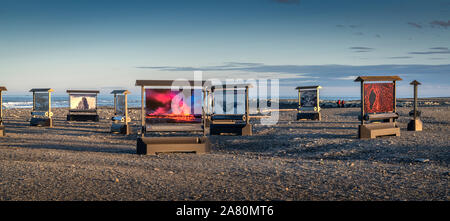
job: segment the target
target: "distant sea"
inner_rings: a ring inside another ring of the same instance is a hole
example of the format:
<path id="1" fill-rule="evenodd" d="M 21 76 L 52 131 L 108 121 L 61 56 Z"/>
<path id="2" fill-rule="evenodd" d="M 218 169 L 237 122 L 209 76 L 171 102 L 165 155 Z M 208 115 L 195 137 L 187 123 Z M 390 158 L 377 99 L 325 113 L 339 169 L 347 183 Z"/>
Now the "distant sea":
<path id="1" fill-rule="evenodd" d="M 33 98 L 31 94 L 29 95 L 3 95 L 3 104 L 4 108 L 31 108 L 33 103 Z M 69 108 L 69 99 L 68 95 L 56 95 L 52 94 L 52 107 L 60 107 Z M 106 95 L 98 94 L 98 107 L 107 106 L 113 107 L 114 103 L 113 95 Z M 128 96 L 128 106 L 133 108 L 134 107 L 140 107 L 141 99 L 140 95 L 132 94 Z M 341 99 L 348 100 L 359 100 L 361 97 L 329 97 L 323 96 L 319 99 L 324 100 L 337 100 Z M 297 99 L 297 97 L 282 97 L 279 99 Z"/>

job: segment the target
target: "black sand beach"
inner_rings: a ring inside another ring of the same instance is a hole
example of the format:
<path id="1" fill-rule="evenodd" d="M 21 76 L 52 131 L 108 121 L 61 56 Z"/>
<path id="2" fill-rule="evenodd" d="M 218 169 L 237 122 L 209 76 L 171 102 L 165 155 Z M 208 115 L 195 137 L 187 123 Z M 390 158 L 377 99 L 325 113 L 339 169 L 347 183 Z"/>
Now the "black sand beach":
<path id="1" fill-rule="evenodd" d="M 359 108 L 322 108 L 322 122 L 295 121 L 295 112 L 281 112 L 279 124 L 272 126 L 254 125 L 254 136 L 249 137 L 229 136 L 211 136 L 212 150 L 210 154 L 199 155 L 186 153 L 162 154 L 155 156 L 141 156 L 135 154 L 136 134 L 128 136 L 109 134 L 112 109 L 104 108 L 99 110 L 100 122 L 65 122 L 66 109 L 55 109 L 54 128 L 29 127 L 30 109 L 9 109 L 5 111 L 6 137 L 0 138 L 0 200 L 220 200 L 394 200 L 450 200 L 449 187 L 450 140 L 450 105 L 422 107 L 424 127 L 422 132 L 406 132 L 406 125 L 410 119 L 408 113 L 412 107 L 399 107 L 401 137 L 387 137 L 368 140 L 357 139 L 357 133 Z M 133 109 L 131 114 L 135 131 L 139 115 L 138 110 Z"/>

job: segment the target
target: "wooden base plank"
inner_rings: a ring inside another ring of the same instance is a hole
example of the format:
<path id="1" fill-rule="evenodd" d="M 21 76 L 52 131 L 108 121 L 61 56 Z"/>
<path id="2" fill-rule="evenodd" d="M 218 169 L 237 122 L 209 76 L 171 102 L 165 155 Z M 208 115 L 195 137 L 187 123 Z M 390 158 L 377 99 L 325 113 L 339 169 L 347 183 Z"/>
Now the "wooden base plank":
<path id="1" fill-rule="evenodd" d="M 179 124 L 172 123 L 169 123 L 165 124 L 146 124 L 146 131 L 149 132 L 182 132 L 187 131 L 191 132 L 196 131 L 203 131 L 203 125 L 197 123 L 193 124 L 187 123 L 177 123 Z"/>
<path id="2" fill-rule="evenodd" d="M 359 138 L 362 139 L 371 139 L 382 136 L 400 136 L 400 128 L 395 125 L 395 123 L 371 123 L 373 124 L 369 124 L 359 125 Z"/>
<path id="3" fill-rule="evenodd" d="M 198 154 L 210 153 L 211 144 L 207 137 L 142 137 L 138 137 L 137 140 L 137 154 L 146 155 L 155 155 L 158 153 L 183 152 L 194 152 Z"/>

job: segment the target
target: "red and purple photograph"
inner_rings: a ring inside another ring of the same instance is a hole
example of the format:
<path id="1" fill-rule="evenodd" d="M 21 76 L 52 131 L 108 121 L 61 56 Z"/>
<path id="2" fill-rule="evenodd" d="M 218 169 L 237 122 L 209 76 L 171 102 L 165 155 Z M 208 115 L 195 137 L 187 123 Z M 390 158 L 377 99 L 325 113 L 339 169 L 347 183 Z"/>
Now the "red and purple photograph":
<path id="1" fill-rule="evenodd" d="M 188 91 L 187 96 L 181 90 L 161 89 L 146 89 L 146 118 L 153 123 L 200 123 L 201 121 L 202 106 L 201 99 L 201 90 L 192 90 Z"/>

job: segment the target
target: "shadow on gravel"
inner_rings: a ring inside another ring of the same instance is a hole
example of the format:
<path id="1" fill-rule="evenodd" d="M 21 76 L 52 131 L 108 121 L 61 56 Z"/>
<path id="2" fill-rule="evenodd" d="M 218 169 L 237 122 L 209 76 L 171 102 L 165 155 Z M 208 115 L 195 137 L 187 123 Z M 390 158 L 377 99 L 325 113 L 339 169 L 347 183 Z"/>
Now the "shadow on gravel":
<path id="1" fill-rule="evenodd" d="M 81 137 L 85 136 L 89 136 L 97 134 L 107 134 L 110 132 L 104 131 L 80 130 L 81 129 L 71 129 L 55 128 L 43 127 L 29 126 L 29 124 L 24 132 L 24 128 L 20 128 L 16 127 L 16 128 L 7 127 L 6 132 L 6 133 L 27 134 L 37 134 L 50 133 L 54 133 L 58 135 Z M 58 131 L 62 131 L 63 132 L 58 132 Z"/>
<path id="2" fill-rule="evenodd" d="M 87 135 L 83 133 L 89 133 L 89 135 L 96 134 L 106 134 L 111 132 L 105 128 L 104 130 L 91 130 L 90 128 L 86 129 L 78 127 L 74 128 L 61 128 L 56 126 L 52 128 L 47 128 L 47 130 L 52 131 L 56 131 L 56 132 L 60 131 L 64 132 L 60 135 L 66 135 L 71 134 L 76 135 L 78 134 L 70 133 L 63 133 L 67 131 L 70 132 L 84 132 L 77 135 L 80 136 Z M 99 129 L 104 129 L 102 128 L 96 128 Z"/>
<path id="3" fill-rule="evenodd" d="M 25 121 L 13 120 L 6 120 L 5 119 L 4 124 L 7 128 L 10 127 L 21 127 L 30 126 L 30 123 Z"/>
<path id="4" fill-rule="evenodd" d="M 124 135 L 120 134 L 111 134 L 111 135 L 110 139 L 119 140 L 132 140 L 136 141 L 136 140 L 138 136 L 137 134 Z"/>
<path id="5" fill-rule="evenodd" d="M 306 138 L 310 138 L 321 139 L 319 138 L 326 139 L 356 139 L 358 138 L 356 133 L 354 134 L 323 134 L 320 133 L 316 134 L 309 134 L 306 136 L 303 137 Z"/>
<path id="6" fill-rule="evenodd" d="M 349 112 L 339 113 L 334 114 L 338 116 L 348 117 L 352 116 L 355 117 L 356 121 L 361 112 L 359 111 L 347 111 Z"/>
<path id="7" fill-rule="evenodd" d="M 109 147 L 107 148 L 91 147 L 83 145 L 73 144 L 69 145 L 59 144 L 48 144 L 44 145 L 34 144 L 10 144 L 9 147 L 29 148 L 32 149 L 45 149 L 66 150 L 72 151 L 91 152 L 112 153 L 119 153 L 124 154 L 122 153 L 131 154 L 136 154 L 135 146 L 133 146 L 129 148 L 123 148 Z"/>

